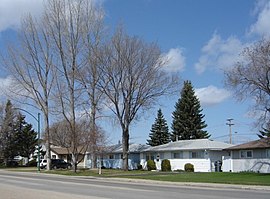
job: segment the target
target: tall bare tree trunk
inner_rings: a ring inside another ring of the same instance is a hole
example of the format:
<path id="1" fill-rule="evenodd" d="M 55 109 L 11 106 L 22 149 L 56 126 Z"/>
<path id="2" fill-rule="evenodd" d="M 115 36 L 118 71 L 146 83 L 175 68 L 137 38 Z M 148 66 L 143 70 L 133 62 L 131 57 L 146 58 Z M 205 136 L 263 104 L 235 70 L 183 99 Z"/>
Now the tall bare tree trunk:
<path id="1" fill-rule="evenodd" d="M 122 136 L 122 140 L 123 156 L 123 166 L 122 164 L 123 170 L 127 171 L 129 168 L 128 162 L 129 148 L 129 131 L 128 127 L 126 127 L 123 129 Z"/>

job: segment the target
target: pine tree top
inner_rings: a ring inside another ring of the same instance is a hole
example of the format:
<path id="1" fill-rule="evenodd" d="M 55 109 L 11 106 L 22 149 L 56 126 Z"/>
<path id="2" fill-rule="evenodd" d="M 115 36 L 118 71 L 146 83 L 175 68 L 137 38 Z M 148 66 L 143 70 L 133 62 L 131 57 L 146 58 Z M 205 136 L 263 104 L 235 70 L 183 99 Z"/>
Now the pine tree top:
<path id="1" fill-rule="evenodd" d="M 173 119 L 172 124 L 172 129 L 171 140 L 174 141 L 180 139 L 188 140 L 189 139 L 195 139 L 208 138 L 211 136 L 206 132 L 208 131 L 203 130 L 207 125 L 203 119 L 204 117 L 200 103 L 200 102 L 196 95 L 192 85 L 190 81 L 185 81 L 183 87 L 181 91 L 181 95 L 175 105 L 175 110 L 172 114 Z"/>

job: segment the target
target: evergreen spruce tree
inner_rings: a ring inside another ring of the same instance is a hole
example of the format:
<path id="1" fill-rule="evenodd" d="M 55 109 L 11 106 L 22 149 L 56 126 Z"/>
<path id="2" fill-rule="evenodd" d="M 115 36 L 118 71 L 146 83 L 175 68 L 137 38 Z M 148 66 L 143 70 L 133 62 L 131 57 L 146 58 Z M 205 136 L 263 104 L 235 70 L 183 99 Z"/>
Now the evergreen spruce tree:
<path id="1" fill-rule="evenodd" d="M 181 96 L 175 106 L 175 111 L 171 114 L 173 115 L 171 140 L 173 141 L 180 140 L 201 139 L 205 138 L 209 138 L 211 136 L 206 132 L 208 131 L 203 130 L 203 129 L 208 126 L 206 125 L 204 119 L 203 121 L 204 115 L 201 113 L 202 111 L 199 100 L 195 94 L 193 87 L 190 81 L 185 81 L 184 84 L 183 88 L 181 92 Z"/>
<path id="2" fill-rule="evenodd" d="M 0 158 L 4 159 L 4 163 L 8 166 L 8 161 L 13 159 L 16 156 L 20 155 L 20 156 L 29 158 L 31 154 L 33 154 L 35 150 L 37 143 L 37 133 L 32 129 L 32 125 L 27 123 L 25 120 L 25 116 L 23 116 L 15 110 L 10 100 L 8 100 L 6 104 L 5 110 L 3 114 L 3 118 L 1 122 L 0 137 Z"/>
<path id="3" fill-rule="evenodd" d="M 270 138 L 270 131 L 269 124 L 267 128 L 264 128 L 263 126 L 262 130 L 258 131 L 261 133 L 257 135 L 259 136 L 258 137 L 262 139 L 263 138 Z"/>
<path id="4" fill-rule="evenodd" d="M 25 116 L 18 114 L 17 119 L 15 126 L 16 143 L 17 154 L 23 157 L 25 157 L 29 159 L 31 154 L 32 154 L 35 152 L 37 144 L 38 144 L 37 134 L 38 133 L 34 131 L 31 124 L 27 123 L 25 120 Z"/>
<path id="5" fill-rule="evenodd" d="M 6 104 L 1 128 L 0 137 L 0 146 L 1 152 L 0 150 L 1 155 L 1 159 L 2 157 L 6 166 L 9 159 L 13 159 L 16 155 L 16 148 L 15 150 L 16 142 L 15 140 L 16 138 L 14 131 L 14 125 L 15 117 L 16 115 L 12 104 L 10 100 L 8 100 Z"/>
<path id="6" fill-rule="evenodd" d="M 161 109 L 159 109 L 156 117 L 155 122 L 152 126 L 151 131 L 150 129 L 151 133 L 149 135 L 150 139 L 147 140 L 147 144 L 151 146 L 156 146 L 168 143 L 169 141 L 170 143 L 170 138 L 169 129 L 166 121 L 162 113 Z"/>

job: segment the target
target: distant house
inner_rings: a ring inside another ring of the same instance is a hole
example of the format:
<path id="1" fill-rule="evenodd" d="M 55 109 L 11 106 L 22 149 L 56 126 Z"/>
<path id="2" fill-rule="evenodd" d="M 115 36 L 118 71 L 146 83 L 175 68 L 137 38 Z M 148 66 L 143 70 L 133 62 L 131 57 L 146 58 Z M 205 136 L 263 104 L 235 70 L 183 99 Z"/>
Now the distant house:
<path id="1" fill-rule="evenodd" d="M 226 171 L 237 172 L 246 171 L 250 171 L 266 173 L 270 173 L 270 138 L 264 138 L 257 140 L 253 141 L 242 144 L 227 148 L 225 150 L 229 152 L 231 156 L 225 156 L 223 159 L 223 170 Z"/>
<path id="2" fill-rule="evenodd" d="M 221 142 L 211 140 L 207 139 L 196 139 L 194 140 L 182 140 L 162 145 L 149 148 L 143 151 L 142 156 L 141 163 L 145 169 L 146 165 L 146 161 L 150 159 L 154 160 L 156 163 L 157 169 L 161 170 L 161 161 L 164 159 L 169 159 L 170 161 L 172 170 L 184 170 L 184 166 L 186 163 L 190 163 L 194 165 L 194 170 L 197 172 L 205 172 L 218 171 L 221 169 L 218 163 L 221 163 L 222 157 L 228 154 L 228 152 L 222 150 L 224 149 L 233 146 L 233 145 Z"/>
<path id="3" fill-rule="evenodd" d="M 101 165 L 100 164 L 100 161 L 102 161 L 101 166 L 106 167 L 104 168 L 122 169 L 123 159 L 122 152 L 123 154 L 122 144 L 118 144 L 106 147 L 105 146 L 101 153 L 101 151 L 97 153 L 97 166 Z M 133 170 L 138 168 L 138 164 L 140 164 L 140 158 L 141 151 L 149 147 L 150 146 L 139 144 L 130 144 L 129 147 L 128 165 L 130 170 Z M 54 159 L 62 159 L 68 162 L 71 162 L 71 151 L 66 148 L 64 148 L 56 146 L 51 146 L 51 158 Z M 86 153 L 81 153 L 79 156 L 80 164 L 79 162 L 78 167 L 85 168 L 92 168 L 92 153 L 89 151 L 84 152 Z"/>
<path id="4" fill-rule="evenodd" d="M 107 147 L 106 151 L 103 156 L 103 166 L 107 168 L 121 169 L 122 167 L 123 161 L 122 157 L 123 158 L 122 154 L 123 152 L 122 144 L 120 143 L 118 144 Z M 141 156 L 140 156 L 142 151 L 148 148 L 149 148 L 149 146 L 141 144 L 135 144 L 133 143 L 129 145 L 128 160 L 128 165 L 130 170 L 137 169 L 138 165 L 140 164 Z"/>
<path id="5" fill-rule="evenodd" d="M 71 163 L 72 161 L 71 151 L 66 148 L 64 148 L 56 146 L 51 146 L 51 158 L 54 159 L 62 159 L 66 161 Z M 79 163 L 77 166 L 80 167 L 86 167 L 86 159 L 85 159 L 87 156 L 81 152 L 78 157 Z M 83 152 L 86 150 L 82 150 L 81 146 L 80 148 L 79 146 L 78 151 L 83 151 Z"/>

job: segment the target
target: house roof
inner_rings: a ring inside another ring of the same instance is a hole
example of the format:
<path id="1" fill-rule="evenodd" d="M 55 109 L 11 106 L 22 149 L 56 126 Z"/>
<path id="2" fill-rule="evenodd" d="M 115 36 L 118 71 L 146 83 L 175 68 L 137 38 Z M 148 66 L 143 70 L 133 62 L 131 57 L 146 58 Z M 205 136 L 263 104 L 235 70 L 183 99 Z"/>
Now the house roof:
<path id="1" fill-rule="evenodd" d="M 148 148 L 149 148 L 149 146 L 142 144 L 135 144 L 133 143 L 129 145 L 129 153 L 138 153 Z M 107 148 L 107 152 L 114 153 L 122 153 L 123 151 L 122 144 L 116 144 L 118 145 L 113 145 Z"/>
<path id="2" fill-rule="evenodd" d="M 64 155 L 71 154 L 71 149 L 64 148 L 55 146 L 50 148 L 52 149 L 51 150 L 55 153 L 59 155 Z M 85 152 L 85 147 L 79 146 L 77 149 L 79 153 Z"/>
<path id="3" fill-rule="evenodd" d="M 217 141 L 215 141 L 207 139 L 196 139 L 192 140 L 182 140 L 168 143 L 163 145 L 152 147 L 149 148 L 144 150 L 146 152 L 166 151 L 193 150 L 222 150 L 225 148 L 227 148 L 233 146 L 233 145 Z"/>
<path id="4" fill-rule="evenodd" d="M 266 148 L 270 148 L 270 138 L 264 138 L 257 140 L 253 141 L 238 145 L 227 148 L 224 150 L 232 150 L 249 149 L 255 149 Z"/>
<path id="5" fill-rule="evenodd" d="M 69 151 L 65 148 L 55 147 L 50 149 L 55 153 L 59 155 L 63 155 L 68 154 L 71 152 Z"/>

